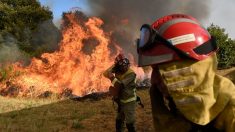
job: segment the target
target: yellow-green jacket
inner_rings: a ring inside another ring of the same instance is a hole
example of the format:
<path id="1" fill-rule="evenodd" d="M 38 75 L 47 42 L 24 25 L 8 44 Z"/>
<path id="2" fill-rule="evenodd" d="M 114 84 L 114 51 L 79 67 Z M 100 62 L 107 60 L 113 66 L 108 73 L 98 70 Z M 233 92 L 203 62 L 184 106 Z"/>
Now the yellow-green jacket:
<path id="1" fill-rule="evenodd" d="M 136 81 L 136 76 L 135 72 L 131 69 L 129 68 L 125 73 L 121 74 L 115 73 L 115 77 L 112 81 L 113 88 L 118 89 L 120 89 L 118 95 L 118 99 L 119 99 L 121 103 L 126 103 L 134 101 L 136 101 L 136 86 L 135 79 Z M 113 66 L 112 66 L 104 72 L 104 76 L 108 77 L 107 76 L 108 72 L 112 72 L 112 70 Z"/>
<path id="2" fill-rule="evenodd" d="M 136 100 L 136 85 L 135 81 L 136 79 L 136 75 L 129 67 L 128 71 L 123 74 L 120 75 L 116 74 L 115 76 L 117 80 L 116 81 L 112 81 L 113 85 L 115 86 L 122 85 L 122 87 L 119 94 L 119 98 L 122 103 L 126 103 L 131 102 Z"/>
<path id="3" fill-rule="evenodd" d="M 214 55 L 204 60 L 197 62 L 190 60 L 185 60 L 162 64 L 158 65 L 158 68 L 155 67 L 153 70 L 152 79 L 152 87 L 150 92 L 154 122 L 154 124 L 156 131 L 165 132 L 174 132 L 177 130 L 184 132 L 188 132 L 191 128 L 192 123 L 200 125 L 206 125 L 212 121 L 214 121 L 213 126 L 220 130 L 224 130 L 227 132 L 235 132 L 235 88 L 232 82 L 226 78 L 220 76 L 215 73 L 217 66 L 217 60 L 215 55 Z M 169 111 L 169 103 L 166 98 L 167 96 L 171 97 L 177 110 L 177 114 L 173 114 L 173 113 Z M 158 79 L 156 82 L 156 77 Z"/>

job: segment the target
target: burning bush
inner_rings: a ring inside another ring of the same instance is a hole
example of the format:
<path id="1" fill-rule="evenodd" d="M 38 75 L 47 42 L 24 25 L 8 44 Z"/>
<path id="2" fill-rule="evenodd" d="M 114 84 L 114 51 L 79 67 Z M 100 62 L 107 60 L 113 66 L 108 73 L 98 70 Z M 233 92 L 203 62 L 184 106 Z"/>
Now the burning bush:
<path id="1" fill-rule="evenodd" d="M 83 96 L 91 93 L 98 92 L 103 92 L 107 91 L 110 84 L 109 80 L 105 79 L 102 75 L 103 71 L 113 64 L 114 58 L 122 49 L 116 45 L 113 47 L 117 48 L 114 50 L 110 50 L 109 46 L 111 43 L 109 36 L 110 34 L 104 32 L 101 28 L 103 21 L 100 19 L 95 17 L 87 18 L 83 13 L 79 12 L 73 12 L 69 13 L 64 13 L 63 17 L 62 32 L 62 39 L 59 44 L 60 46 L 59 50 L 58 50 L 53 53 L 45 53 L 39 58 L 33 58 L 30 65 L 26 67 L 22 67 L 19 63 L 14 65 L 13 69 L 24 74 L 18 76 L 14 79 L 14 83 L 20 90 L 19 95 L 26 96 L 30 96 L 37 97 L 46 92 L 47 91 L 54 93 L 63 93 L 63 90 L 66 89 L 70 91 L 72 95 Z M 143 70 L 133 66 L 133 69 L 138 73 L 139 77 L 144 74 Z M 129 56 L 133 64 L 133 57 L 130 53 Z M 9 89 L 10 87 L 5 87 L 2 89 Z M 116 51 L 114 54 L 110 51 Z"/>

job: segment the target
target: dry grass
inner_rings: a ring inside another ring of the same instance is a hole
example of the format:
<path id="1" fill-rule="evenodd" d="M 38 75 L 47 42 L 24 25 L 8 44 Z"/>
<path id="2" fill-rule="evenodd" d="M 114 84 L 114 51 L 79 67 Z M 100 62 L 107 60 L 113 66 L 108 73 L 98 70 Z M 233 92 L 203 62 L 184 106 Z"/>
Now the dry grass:
<path id="1" fill-rule="evenodd" d="M 114 131 L 114 125 L 116 113 L 111 100 L 111 97 L 97 101 L 91 100 L 80 101 L 80 102 L 69 100 L 55 100 L 47 99 L 49 100 L 29 99 L 16 99 L 6 98 L 0 97 L 0 109 L 1 113 L 0 118 L 0 131 L 5 131 L 34 132 L 40 131 L 51 132 L 71 132 L 75 131 L 84 132 L 110 132 Z M 137 130 L 141 132 L 149 132 L 153 131 L 151 112 L 150 105 L 150 101 L 148 93 L 148 90 L 142 90 L 137 92 L 142 98 L 146 108 L 142 109 L 139 105 L 137 108 Z"/>

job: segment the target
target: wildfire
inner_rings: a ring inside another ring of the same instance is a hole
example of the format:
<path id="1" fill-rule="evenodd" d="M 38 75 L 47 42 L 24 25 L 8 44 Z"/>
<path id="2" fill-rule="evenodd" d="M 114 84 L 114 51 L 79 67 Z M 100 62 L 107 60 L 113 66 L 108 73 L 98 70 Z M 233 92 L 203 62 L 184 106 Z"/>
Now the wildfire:
<path id="1" fill-rule="evenodd" d="M 14 68 L 24 73 L 14 80 L 14 81 L 21 89 L 23 95 L 27 96 L 29 94 L 33 94 L 29 91 L 33 91 L 35 93 L 41 93 L 44 91 L 50 91 L 56 93 L 60 93 L 66 89 L 71 89 L 74 95 L 83 96 L 90 93 L 95 92 L 103 92 L 107 91 L 110 85 L 110 81 L 106 79 L 102 76 L 103 71 L 113 64 L 114 57 L 120 52 L 121 52 L 121 48 L 116 45 L 117 49 L 115 50 L 118 52 L 111 54 L 111 50 L 109 48 L 110 40 L 109 35 L 104 32 L 101 28 L 102 23 L 104 22 L 100 19 L 95 17 L 90 18 L 86 21 L 82 20 L 78 20 L 75 13 L 69 13 L 64 16 L 67 19 L 66 24 L 62 31 L 63 36 L 61 41 L 59 50 L 53 53 L 44 53 L 40 59 L 33 58 L 31 63 L 28 67 L 24 68 L 17 65 L 16 64 Z M 144 75 L 143 70 L 136 67 L 133 68 L 137 73 L 139 78 Z M 86 49 L 87 46 L 91 48 Z"/>

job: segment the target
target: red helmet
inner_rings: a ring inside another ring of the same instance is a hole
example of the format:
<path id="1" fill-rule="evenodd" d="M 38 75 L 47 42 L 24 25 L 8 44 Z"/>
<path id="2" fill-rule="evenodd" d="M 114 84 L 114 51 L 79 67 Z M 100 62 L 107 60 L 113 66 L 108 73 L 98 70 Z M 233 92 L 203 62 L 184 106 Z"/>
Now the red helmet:
<path id="1" fill-rule="evenodd" d="M 164 62 L 168 62 L 181 59 L 186 57 L 192 59 L 199 61 L 205 59 L 215 52 L 217 48 L 215 41 L 210 35 L 207 30 L 200 25 L 196 19 L 190 16 L 181 14 L 172 14 L 174 15 L 169 15 L 161 18 L 154 22 L 151 26 L 146 24 L 143 25 L 140 30 L 141 32 L 140 37 L 137 42 L 137 46 L 139 57 L 139 66 L 143 66 L 162 63 Z"/>
<path id="2" fill-rule="evenodd" d="M 115 61 L 115 65 L 122 66 L 128 66 L 130 63 L 128 59 L 122 54 L 120 52 L 120 54 L 116 56 Z"/>

